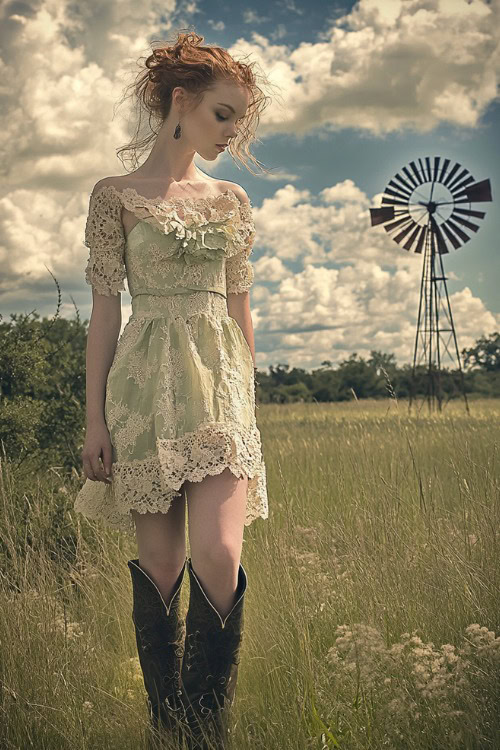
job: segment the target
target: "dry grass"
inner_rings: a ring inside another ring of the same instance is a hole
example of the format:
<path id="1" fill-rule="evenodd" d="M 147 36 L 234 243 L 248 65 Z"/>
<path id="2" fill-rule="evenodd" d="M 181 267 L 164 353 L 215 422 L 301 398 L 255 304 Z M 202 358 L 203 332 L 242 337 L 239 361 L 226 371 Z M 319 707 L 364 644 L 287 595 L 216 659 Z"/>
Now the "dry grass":
<path id="1" fill-rule="evenodd" d="M 499 748 L 500 607 L 498 402 L 473 401 L 469 418 L 460 402 L 449 404 L 442 414 L 429 416 L 424 409 L 412 415 L 394 397 L 384 401 L 260 407 L 257 413 L 267 465 L 270 518 L 246 528 L 242 560 L 249 576 L 241 667 L 233 715 L 235 750 L 295 750 L 335 748 L 346 750 Z M 3 547 L 9 549 L 11 569 L 0 580 L 1 695 L 0 746 L 4 748 L 141 749 L 147 721 L 144 689 L 136 652 L 131 613 L 131 587 L 125 559 L 137 556 L 133 539 L 102 529 L 97 546 L 86 541 L 81 516 L 68 519 L 77 529 L 76 563 L 63 573 L 48 553 L 22 554 L 12 543 L 8 506 L 13 491 L 4 463 L 1 487 Z M 188 583 L 182 594 L 183 610 L 187 605 Z"/>

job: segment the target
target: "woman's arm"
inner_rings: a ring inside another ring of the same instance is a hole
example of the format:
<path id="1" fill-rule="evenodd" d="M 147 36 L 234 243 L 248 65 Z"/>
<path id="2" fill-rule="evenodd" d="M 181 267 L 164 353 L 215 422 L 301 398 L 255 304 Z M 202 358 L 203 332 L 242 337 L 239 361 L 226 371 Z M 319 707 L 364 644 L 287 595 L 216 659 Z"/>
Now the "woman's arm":
<path id="1" fill-rule="evenodd" d="M 88 330 L 86 354 L 86 408 L 87 426 L 105 423 L 105 414 L 104 409 L 107 377 L 113 360 L 121 327 L 121 294 L 106 296 L 96 293 L 93 289 L 93 308 Z"/>
<path id="2" fill-rule="evenodd" d="M 250 295 L 248 291 L 241 293 L 227 293 L 227 302 L 228 314 L 236 320 L 242 330 L 251 351 L 253 362 L 255 368 L 255 349 L 253 325 L 250 308 Z"/>

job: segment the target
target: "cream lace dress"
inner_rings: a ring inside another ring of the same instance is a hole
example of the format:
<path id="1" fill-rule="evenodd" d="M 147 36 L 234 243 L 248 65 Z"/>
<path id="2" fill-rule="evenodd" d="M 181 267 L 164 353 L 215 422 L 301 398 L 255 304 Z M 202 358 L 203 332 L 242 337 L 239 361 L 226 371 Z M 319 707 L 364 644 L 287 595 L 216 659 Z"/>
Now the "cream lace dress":
<path id="1" fill-rule="evenodd" d="M 132 312 L 118 341 L 106 384 L 105 417 L 112 443 L 112 483 L 86 480 L 76 498 L 74 508 L 86 516 L 123 531 L 136 532 L 130 509 L 140 512 L 166 512 L 185 480 L 200 481 L 207 475 L 218 475 L 227 467 L 237 477 L 249 477 L 245 526 L 258 517 L 268 518 L 265 464 L 262 457 L 260 433 L 256 425 L 252 354 L 239 324 L 227 312 L 227 293 L 248 292 L 254 280 L 253 269 L 249 259 L 255 235 L 251 204 L 242 203 L 232 190 L 205 198 L 144 198 L 133 188 L 120 189 L 105 184 L 91 194 L 84 243 L 90 250 L 85 280 L 100 294 L 108 296 L 123 291 L 125 278 L 132 298 Z M 132 212 L 139 220 L 125 237 L 121 216 L 122 206 Z"/>

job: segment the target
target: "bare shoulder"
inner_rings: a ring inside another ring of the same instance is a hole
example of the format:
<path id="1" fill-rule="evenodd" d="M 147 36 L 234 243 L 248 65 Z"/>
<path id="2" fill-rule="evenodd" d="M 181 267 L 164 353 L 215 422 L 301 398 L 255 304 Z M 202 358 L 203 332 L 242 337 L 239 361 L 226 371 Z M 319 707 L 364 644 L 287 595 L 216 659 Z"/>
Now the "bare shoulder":
<path id="1" fill-rule="evenodd" d="M 92 194 L 94 195 L 99 192 L 102 188 L 109 187 L 114 187 L 117 189 L 121 189 L 121 180 L 120 176 L 108 176 L 110 177 L 105 177 L 96 182 L 92 190 Z"/>
<path id="2" fill-rule="evenodd" d="M 226 190 L 230 189 L 236 194 L 239 199 L 241 203 L 250 203 L 249 197 L 243 187 L 236 183 L 229 181 L 225 181 L 221 180 L 220 183 L 222 190 Z"/>

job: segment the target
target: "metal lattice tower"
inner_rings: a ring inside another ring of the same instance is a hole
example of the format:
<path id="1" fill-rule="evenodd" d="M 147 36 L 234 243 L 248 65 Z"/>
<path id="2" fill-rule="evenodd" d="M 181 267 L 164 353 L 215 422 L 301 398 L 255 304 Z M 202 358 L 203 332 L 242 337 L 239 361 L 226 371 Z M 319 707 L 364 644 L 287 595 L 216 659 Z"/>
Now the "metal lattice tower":
<path id="1" fill-rule="evenodd" d="M 457 339 L 447 288 L 442 255 L 449 252 L 449 246 L 458 249 L 471 238 L 465 230 L 477 232 L 480 227 L 476 220 L 484 218 L 485 212 L 473 209 L 471 203 L 492 201 L 490 180 L 475 182 L 469 171 L 456 162 L 450 169 L 451 160 L 435 156 L 432 165 L 430 157 L 413 161 L 403 168 L 389 181 L 382 198 L 383 207 L 370 209 L 372 226 L 382 224 L 391 237 L 406 250 L 424 254 L 412 373 L 412 385 L 409 404 L 410 409 L 415 391 L 417 368 L 425 364 L 427 376 L 427 389 L 426 398 L 431 412 L 437 403 L 441 411 L 443 396 L 441 381 L 443 358 L 447 354 L 452 364 L 458 365 L 461 387 L 467 411 L 469 412 Z"/>

